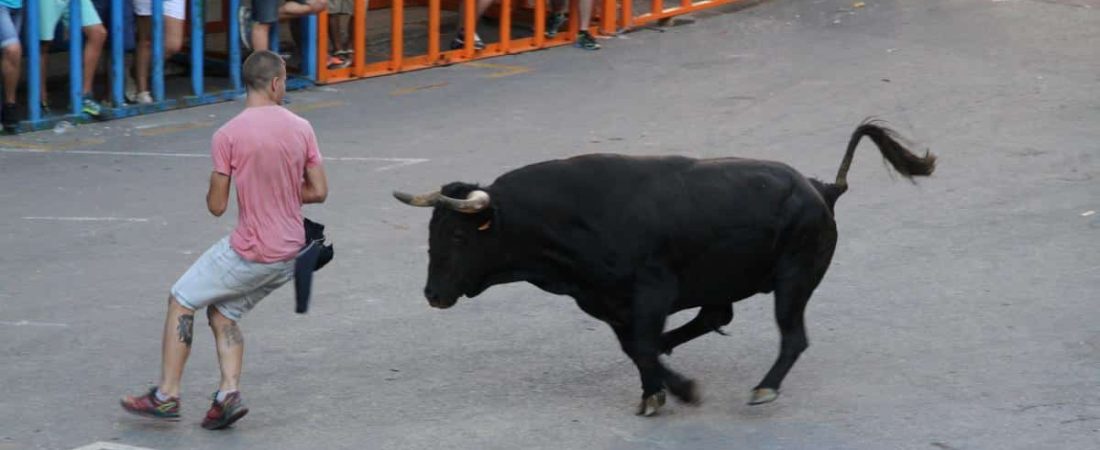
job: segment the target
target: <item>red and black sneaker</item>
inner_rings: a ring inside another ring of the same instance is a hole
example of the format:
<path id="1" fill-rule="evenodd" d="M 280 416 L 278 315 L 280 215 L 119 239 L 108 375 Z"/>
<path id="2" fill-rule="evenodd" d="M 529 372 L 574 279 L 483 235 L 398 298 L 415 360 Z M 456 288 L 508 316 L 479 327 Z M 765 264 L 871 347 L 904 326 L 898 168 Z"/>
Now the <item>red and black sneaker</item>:
<path id="1" fill-rule="evenodd" d="M 226 396 L 225 400 L 221 402 L 217 402 L 217 393 L 214 394 L 214 400 L 202 423 L 202 427 L 206 429 L 213 430 L 222 429 L 228 427 L 238 420 L 245 416 L 250 411 L 244 404 L 239 392 L 232 392 Z"/>
<path id="2" fill-rule="evenodd" d="M 164 419 L 179 419 L 180 402 L 178 398 L 170 398 L 164 401 L 158 400 L 156 396 L 157 387 L 153 387 L 146 394 L 139 396 L 127 396 L 122 399 L 120 403 L 124 410 L 130 413 L 141 416 Z"/>

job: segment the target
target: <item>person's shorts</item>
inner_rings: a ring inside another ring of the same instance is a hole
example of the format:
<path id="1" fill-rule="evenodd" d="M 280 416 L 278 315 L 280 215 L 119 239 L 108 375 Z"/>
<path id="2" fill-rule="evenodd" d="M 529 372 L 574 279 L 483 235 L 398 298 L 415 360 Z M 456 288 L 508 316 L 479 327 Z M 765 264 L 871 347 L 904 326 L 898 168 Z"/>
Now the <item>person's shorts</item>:
<path id="1" fill-rule="evenodd" d="M 328 5 L 328 11 L 330 15 L 349 15 L 353 14 L 354 8 L 354 0 L 329 0 Z"/>
<path id="2" fill-rule="evenodd" d="M 280 5 L 286 1 L 293 1 L 302 4 L 307 4 L 309 0 L 252 0 L 252 19 L 258 23 L 265 24 L 271 24 L 278 21 L 278 10 Z"/>
<path id="3" fill-rule="evenodd" d="M 223 316 L 237 322 L 266 296 L 293 278 L 295 260 L 264 264 L 246 260 L 230 247 L 228 236 L 223 238 L 209 248 L 179 279 L 171 289 L 171 294 L 180 305 L 192 310 L 197 310 L 213 305 Z"/>
<path id="4" fill-rule="evenodd" d="M 40 40 L 45 41 L 52 41 L 54 38 L 58 22 L 61 21 L 68 27 L 69 8 L 70 0 L 40 0 Z M 82 26 L 84 27 L 103 24 L 91 0 L 79 0 L 81 3 L 81 12 Z"/>
<path id="5" fill-rule="evenodd" d="M 16 9 L 0 6 L 0 48 L 6 48 L 10 46 L 20 44 L 20 31 L 22 22 L 23 8 Z"/>
<path id="6" fill-rule="evenodd" d="M 185 4 L 185 0 L 161 0 L 164 5 L 164 16 L 176 19 L 182 21 L 186 19 Z M 152 0 L 133 0 L 134 10 L 135 15 L 145 17 L 152 16 Z"/>

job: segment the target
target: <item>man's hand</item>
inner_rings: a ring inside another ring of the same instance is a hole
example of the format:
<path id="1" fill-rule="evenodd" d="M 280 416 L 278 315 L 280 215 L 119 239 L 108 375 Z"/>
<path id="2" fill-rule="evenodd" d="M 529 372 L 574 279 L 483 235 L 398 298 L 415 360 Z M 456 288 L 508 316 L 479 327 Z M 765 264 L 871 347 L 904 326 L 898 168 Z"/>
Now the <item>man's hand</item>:
<path id="1" fill-rule="evenodd" d="M 301 198 L 303 204 L 314 203 L 322 203 L 326 200 L 328 192 L 327 185 L 327 178 L 323 166 L 319 164 L 318 165 L 307 168 L 305 172 L 305 177 L 301 190 Z"/>
<path id="2" fill-rule="evenodd" d="M 211 174 L 209 190 L 208 189 L 207 200 L 208 209 L 212 215 L 219 217 L 224 213 L 227 208 L 230 189 L 230 177 L 215 171 Z"/>

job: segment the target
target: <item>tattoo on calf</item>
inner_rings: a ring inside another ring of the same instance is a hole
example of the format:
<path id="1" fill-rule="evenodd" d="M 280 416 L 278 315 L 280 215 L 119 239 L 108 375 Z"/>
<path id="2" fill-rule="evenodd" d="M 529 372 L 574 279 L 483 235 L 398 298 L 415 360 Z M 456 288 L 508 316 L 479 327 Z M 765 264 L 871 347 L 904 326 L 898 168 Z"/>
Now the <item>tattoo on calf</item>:
<path id="1" fill-rule="evenodd" d="M 189 347 L 191 346 L 193 337 L 193 325 L 194 315 L 181 315 L 178 320 L 179 322 L 177 328 L 179 335 L 179 340 L 184 343 Z"/>
<path id="2" fill-rule="evenodd" d="M 243 343 L 243 337 L 238 326 L 234 323 L 232 324 L 225 325 L 221 328 L 226 338 L 226 344 L 229 348 Z"/>

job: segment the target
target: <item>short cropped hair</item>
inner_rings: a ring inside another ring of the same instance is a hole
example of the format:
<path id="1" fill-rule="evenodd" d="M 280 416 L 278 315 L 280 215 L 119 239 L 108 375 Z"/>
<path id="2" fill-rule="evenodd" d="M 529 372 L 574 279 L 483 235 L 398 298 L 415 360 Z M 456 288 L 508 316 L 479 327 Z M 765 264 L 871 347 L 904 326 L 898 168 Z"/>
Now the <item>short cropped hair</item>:
<path id="1" fill-rule="evenodd" d="M 252 53 L 244 62 L 242 70 L 242 77 L 247 88 L 251 90 L 264 91 L 273 79 L 280 76 L 284 62 L 280 56 L 273 52 L 264 50 L 260 50 Z"/>

